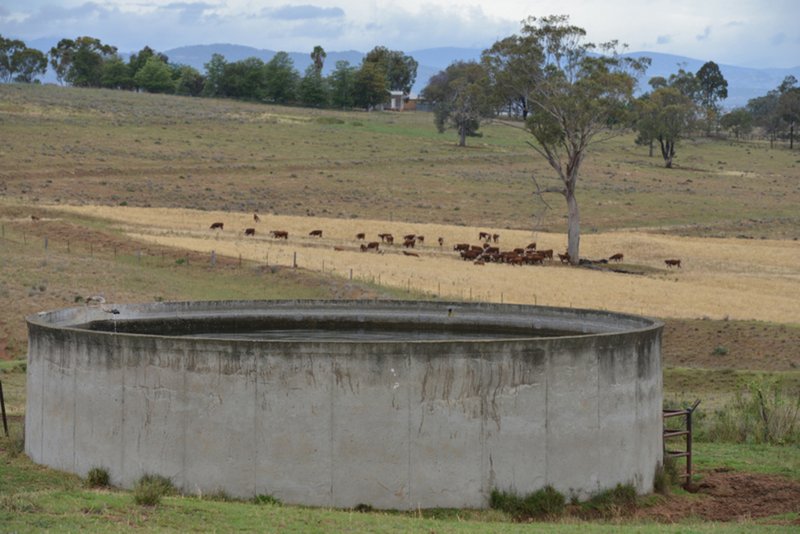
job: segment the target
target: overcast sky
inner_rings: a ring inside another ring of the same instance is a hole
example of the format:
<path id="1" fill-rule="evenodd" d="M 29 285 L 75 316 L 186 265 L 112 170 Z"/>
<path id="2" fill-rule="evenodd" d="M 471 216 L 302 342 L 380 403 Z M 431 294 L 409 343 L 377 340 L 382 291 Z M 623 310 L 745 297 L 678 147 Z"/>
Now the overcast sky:
<path id="1" fill-rule="evenodd" d="M 371 0 L 211 0 L 199 1 L 143 0 L 2 0 L 0 7 L 0 35 L 31 41 L 43 38 L 56 39 L 89 35 L 117 47 L 122 52 L 136 51 L 147 45 L 161 52 L 181 45 L 227 43 L 277 50 L 308 52 L 317 44 L 330 51 L 356 50 L 365 52 L 377 45 L 405 51 L 447 46 L 486 48 L 498 39 L 518 32 L 521 20 L 531 15 L 568 14 L 573 24 L 586 28 L 589 41 L 600 42 L 616 39 L 629 45 L 629 50 L 670 53 L 725 64 L 755 67 L 795 67 L 800 65 L 800 0 L 483 0 L 403 0 L 395 2 Z"/>

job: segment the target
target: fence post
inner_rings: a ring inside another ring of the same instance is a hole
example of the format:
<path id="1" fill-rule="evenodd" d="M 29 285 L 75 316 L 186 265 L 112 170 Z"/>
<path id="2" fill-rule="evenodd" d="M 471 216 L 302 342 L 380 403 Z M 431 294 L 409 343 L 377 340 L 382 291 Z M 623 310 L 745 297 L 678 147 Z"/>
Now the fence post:
<path id="1" fill-rule="evenodd" d="M 44 241 L 44 250 L 46 251 L 48 248 L 48 238 L 49 237 L 45 236 Z"/>
<path id="2" fill-rule="evenodd" d="M 216 257 L 215 250 L 213 250 L 211 251 L 211 255 L 210 262 L 213 267 L 214 266 L 216 265 Z"/>
<path id="3" fill-rule="evenodd" d="M 296 251 L 294 252 L 293 253 L 293 268 L 297 268 L 297 255 Z"/>
<path id="4" fill-rule="evenodd" d="M 5 436 L 9 438 L 9 434 L 7 421 L 5 405 L 2 386 L 2 382 L 0 379 L 0 410 L 2 413 L 2 418 Z"/>
<path id="5" fill-rule="evenodd" d="M 350 268 L 349 276 L 349 280 L 352 281 L 353 277 L 353 270 L 354 269 Z"/>

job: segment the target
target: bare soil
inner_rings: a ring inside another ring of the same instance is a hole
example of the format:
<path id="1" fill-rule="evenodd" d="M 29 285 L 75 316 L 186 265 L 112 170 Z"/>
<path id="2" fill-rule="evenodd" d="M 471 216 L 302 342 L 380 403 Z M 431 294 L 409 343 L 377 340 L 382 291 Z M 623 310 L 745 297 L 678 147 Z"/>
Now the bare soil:
<path id="1" fill-rule="evenodd" d="M 694 494 L 671 495 L 665 497 L 656 505 L 638 509 L 635 514 L 636 518 L 672 523 L 692 518 L 697 518 L 709 521 L 746 521 L 800 512 L 800 482 L 777 476 L 751 473 L 731 472 L 725 468 L 721 468 L 702 473 L 702 478 L 691 490 Z M 796 517 L 789 519 L 771 519 L 769 523 L 800 525 L 800 519 Z"/>

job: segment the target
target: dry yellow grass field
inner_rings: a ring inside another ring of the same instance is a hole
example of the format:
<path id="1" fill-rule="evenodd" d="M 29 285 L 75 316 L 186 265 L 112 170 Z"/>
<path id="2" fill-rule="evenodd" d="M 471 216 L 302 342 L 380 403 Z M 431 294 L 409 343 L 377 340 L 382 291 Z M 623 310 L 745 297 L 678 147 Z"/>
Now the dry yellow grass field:
<path id="1" fill-rule="evenodd" d="M 536 241 L 541 249 L 565 250 L 564 235 L 491 228 L 480 228 L 372 220 L 260 215 L 261 221 L 255 224 L 251 213 L 220 212 L 179 209 L 90 206 L 60 208 L 117 222 L 132 239 L 169 246 L 281 265 L 291 265 L 295 258 L 299 267 L 379 282 L 386 285 L 423 291 L 442 298 L 470 299 L 486 301 L 604 309 L 662 317 L 751 319 L 785 323 L 800 323 L 800 243 L 785 241 L 696 238 L 627 231 L 583 235 L 582 256 L 601 259 L 623 251 L 626 263 L 652 267 L 652 271 L 642 276 L 560 266 L 557 262 L 544 266 L 515 267 L 502 264 L 475 265 L 461 260 L 452 249 L 454 243 L 478 243 L 478 231 L 489 231 L 500 234 L 500 248 L 509 249 Z M 420 257 L 405 256 L 401 245 L 381 246 L 381 254 L 361 252 L 355 233 L 366 232 L 368 241 L 377 239 L 377 233 L 390 232 L 397 238 L 408 233 L 426 236 L 424 247 L 413 249 Z M 681 258 L 683 268 L 666 269 L 663 261 L 667 258 Z M 289 231 L 288 241 L 269 238 L 269 230 Z M 208 226 L 217 221 L 225 222 L 224 231 L 211 231 Z M 323 239 L 308 236 L 310 230 L 323 229 Z M 244 228 L 256 227 L 255 237 L 245 237 Z M 444 237 L 445 247 L 438 247 L 437 237 Z"/>

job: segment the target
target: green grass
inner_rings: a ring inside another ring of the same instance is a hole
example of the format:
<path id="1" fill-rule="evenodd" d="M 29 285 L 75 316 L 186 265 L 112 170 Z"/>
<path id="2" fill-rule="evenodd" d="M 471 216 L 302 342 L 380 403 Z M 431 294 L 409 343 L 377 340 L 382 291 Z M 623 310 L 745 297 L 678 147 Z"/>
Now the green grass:
<path id="1" fill-rule="evenodd" d="M 775 446 L 760 444 L 740 444 L 695 442 L 693 447 L 695 470 L 703 470 L 719 468 L 729 468 L 738 471 L 778 475 L 800 480 L 800 445 L 793 445 Z"/>
<path id="2" fill-rule="evenodd" d="M 135 505 L 132 492 L 111 489 L 95 490 L 87 489 L 78 477 L 34 465 L 23 456 L 12 458 L 0 451 L 0 523 L 6 532 L 38 532 L 52 530 L 63 532 L 126 532 L 133 528 L 144 532 L 181 531 L 335 532 L 458 532 L 473 533 L 508 532 L 532 532 L 570 533 L 576 531 L 593 533 L 630 532 L 656 533 L 667 532 L 729 533 L 740 532 L 782 532 L 785 527 L 748 523 L 720 524 L 692 521 L 671 525 L 665 525 L 617 520 L 611 523 L 591 522 L 569 519 L 548 523 L 521 524 L 512 522 L 509 516 L 496 511 L 442 510 L 403 513 L 383 512 L 358 513 L 353 511 L 231 501 L 225 502 L 194 497 L 166 496 L 155 507 Z M 768 449 L 764 456 L 766 464 L 774 460 Z M 697 461 L 701 462 L 705 449 L 699 447 Z M 3 437 L 0 441 L 0 449 L 5 450 L 6 442 Z"/>
<path id="3" fill-rule="evenodd" d="M 308 110 L 231 101 L 55 87 L 0 85 L 0 114 L 6 135 L 0 144 L 5 170 L 0 170 L 9 197 L 32 202 L 86 202 L 238 210 L 303 215 L 311 213 L 342 218 L 392 218 L 399 220 L 525 228 L 539 225 L 541 229 L 564 231 L 565 203 L 559 195 L 549 195 L 550 211 L 532 197 L 534 175 L 542 186 L 555 185 L 553 170 L 526 145 L 531 137 L 522 130 L 497 123 L 485 123 L 482 137 L 468 140 L 468 148 L 457 148 L 455 133 L 437 134 L 429 112 L 377 113 Z M 582 166 L 578 194 L 585 233 L 613 228 L 647 227 L 700 235 L 735 235 L 797 238 L 800 221 L 796 211 L 800 196 L 791 178 L 798 173 L 797 153 L 758 142 L 694 139 L 679 144 L 675 169 L 664 169 L 658 157 L 648 158 L 646 148 L 635 146 L 631 132 L 594 146 Z"/>

